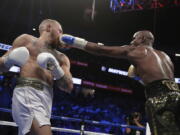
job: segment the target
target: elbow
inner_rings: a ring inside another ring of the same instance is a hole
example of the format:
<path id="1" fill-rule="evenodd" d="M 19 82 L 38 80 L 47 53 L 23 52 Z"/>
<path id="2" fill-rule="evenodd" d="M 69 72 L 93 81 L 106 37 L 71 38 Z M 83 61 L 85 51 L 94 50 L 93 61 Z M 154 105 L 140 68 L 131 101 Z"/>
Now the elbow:
<path id="1" fill-rule="evenodd" d="M 70 83 L 69 81 L 63 89 L 61 86 L 61 90 L 62 88 L 65 92 L 70 93 L 71 93 L 73 89 L 73 84 L 71 80 Z"/>
<path id="2" fill-rule="evenodd" d="M 104 46 L 98 46 L 97 51 L 97 55 L 99 56 L 103 56 L 107 54 L 106 48 L 105 50 L 103 47 Z"/>
<path id="3" fill-rule="evenodd" d="M 72 92 L 73 88 L 73 83 L 69 83 L 67 87 L 67 91 L 70 93 Z"/>
<path id="4" fill-rule="evenodd" d="M 106 50 L 101 46 L 100 45 L 96 45 L 92 47 L 88 46 L 90 47 L 86 47 L 86 51 L 90 53 L 98 56 L 102 56 L 102 55 L 106 54 Z"/>
<path id="5" fill-rule="evenodd" d="M 58 88 L 63 91 L 69 93 L 71 93 L 73 89 L 73 83 L 72 79 L 64 77 L 64 78 L 61 79 L 56 81 Z"/>

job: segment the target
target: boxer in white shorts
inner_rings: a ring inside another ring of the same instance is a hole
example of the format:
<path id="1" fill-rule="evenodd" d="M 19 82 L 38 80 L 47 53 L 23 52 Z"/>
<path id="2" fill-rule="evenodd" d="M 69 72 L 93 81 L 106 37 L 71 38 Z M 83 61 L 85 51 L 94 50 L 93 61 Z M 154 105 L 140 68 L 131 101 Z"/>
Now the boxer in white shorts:
<path id="1" fill-rule="evenodd" d="M 52 135 L 50 123 L 51 110 L 53 97 L 53 92 L 52 87 L 55 82 L 60 89 L 70 93 L 73 88 L 72 77 L 70 71 L 70 63 L 68 57 L 62 53 L 59 52 L 55 49 L 64 46 L 59 43 L 59 38 L 62 34 L 62 30 L 61 25 L 56 20 L 47 19 L 43 20 L 39 26 L 40 37 L 37 38 L 33 36 L 26 34 L 21 35 L 16 38 L 11 49 L 4 55 L 0 59 L 0 72 L 6 72 L 14 65 L 21 67 L 20 76 L 18 80 L 16 88 L 14 90 L 12 102 L 12 112 L 14 120 L 18 126 L 19 131 L 19 135 Z"/>

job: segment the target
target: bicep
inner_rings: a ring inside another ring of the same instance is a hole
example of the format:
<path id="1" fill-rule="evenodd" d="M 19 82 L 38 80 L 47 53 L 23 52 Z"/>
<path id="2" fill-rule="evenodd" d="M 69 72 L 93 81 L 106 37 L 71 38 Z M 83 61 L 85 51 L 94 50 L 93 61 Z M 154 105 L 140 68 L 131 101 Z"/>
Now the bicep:
<path id="1" fill-rule="evenodd" d="M 131 60 L 133 61 L 141 55 L 142 54 L 139 54 L 143 52 L 138 51 L 136 47 L 131 46 L 127 45 L 123 45 L 125 46 L 117 46 L 109 47 L 105 47 L 106 50 L 105 55 L 116 58 L 119 58 Z"/>
<path id="2" fill-rule="evenodd" d="M 64 76 L 59 80 L 57 80 L 58 84 L 60 89 L 65 91 L 67 92 L 71 92 L 71 91 L 73 88 L 72 76 L 70 72 L 70 63 L 68 58 L 63 54 L 64 55 L 60 55 L 59 61 L 60 65 L 64 72 Z"/>
<path id="3" fill-rule="evenodd" d="M 127 55 L 128 51 L 126 47 L 122 46 L 114 46 L 112 47 L 104 47 L 104 51 L 105 49 L 104 54 L 105 55 L 110 57 L 119 58 L 125 58 Z"/>
<path id="4" fill-rule="evenodd" d="M 71 76 L 70 69 L 70 67 L 64 64 L 60 67 L 63 69 L 63 70 L 65 74 L 66 75 Z"/>
<path id="5" fill-rule="evenodd" d="M 67 56 L 63 54 L 59 55 L 59 63 L 65 74 L 66 75 L 71 76 L 70 69 L 70 62 Z"/>
<path id="6" fill-rule="evenodd" d="M 128 52 L 126 58 L 127 56 L 127 59 L 131 61 L 137 63 L 135 61 L 139 59 L 144 58 L 146 55 L 147 57 L 147 49 L 143 47 L 130 47 L 129 51 Z"/>

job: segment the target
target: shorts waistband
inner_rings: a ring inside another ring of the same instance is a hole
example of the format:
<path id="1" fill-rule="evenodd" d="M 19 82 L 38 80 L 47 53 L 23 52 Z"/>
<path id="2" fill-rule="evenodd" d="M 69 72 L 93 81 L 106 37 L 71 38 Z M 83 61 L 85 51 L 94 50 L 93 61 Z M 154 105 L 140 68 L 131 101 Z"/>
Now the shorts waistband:
<path id="1" fill-rule="evenodd" d="M 45 82 L 35 78 L 21 77 L 19 79 L 18 77 L 16 88 L 20 87 L 29 86 L 34 88 L 38 90 L 41 90 L 42 91 L 44 87 L 46 87 L 50 89 L 52 89 L 52 86 L 51 86 Z"/>
<path id="2" fill-rule="evenodd" d="M 180 92 L 179 86 L 178 85 L 175 81 L 167 79 L 163 79 L 161 80 L 157 80 L 150 83 L 145 86 L 145 91 L 146 97 L 150 97 L 160 95 L 163 93 L 172 92 Z"/>

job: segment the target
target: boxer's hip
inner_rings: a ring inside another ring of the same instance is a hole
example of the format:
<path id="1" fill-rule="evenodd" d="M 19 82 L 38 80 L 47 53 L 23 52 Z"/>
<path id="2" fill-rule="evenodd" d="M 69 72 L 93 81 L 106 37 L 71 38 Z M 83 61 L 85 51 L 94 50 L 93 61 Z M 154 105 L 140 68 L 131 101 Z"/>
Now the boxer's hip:
<path id="1" fill-rule="evenodd" d="M 22 87 L 27 86 L 32 87 L 38 90 L 41 90 L 42 92 L 43 88 L 52 89 L 52 86 L 51 86 L 45 82 L 41 80 L 35 78 L 21 77 L 19 78 L 18 78 L 16 87 Z"/>
<path id="2" fill-rule="evenodd" d="M 157 80 L 150 83 L 145 86 L 145 92 L 146 98 L 157 96 L 160 96 L 170 92 L 175 92 L 180 93 L 180 88 L 179 90 L 178 84 L 171 80 L 165 79 L 161 79 L 163 80 Z"/>
<path id="3" fill-rule="evenodd" d="M 17 85 L 14 90 L 13 94 L 12 103 L 12 110 L 13 118 L 16 123 L 22 131 L 23 133 L 24 134 L 28 132 L 31 126 L 33 118 L 34 120 L 35 118 L 38 122 L 40 126 L 45 125 L 50 125 L 51 110 L 52 106 L 53 96 L 53 91 L 51 87 L 41 82 L 41 81 L 28 78 L 20 78 L 17 83 Z"/>

